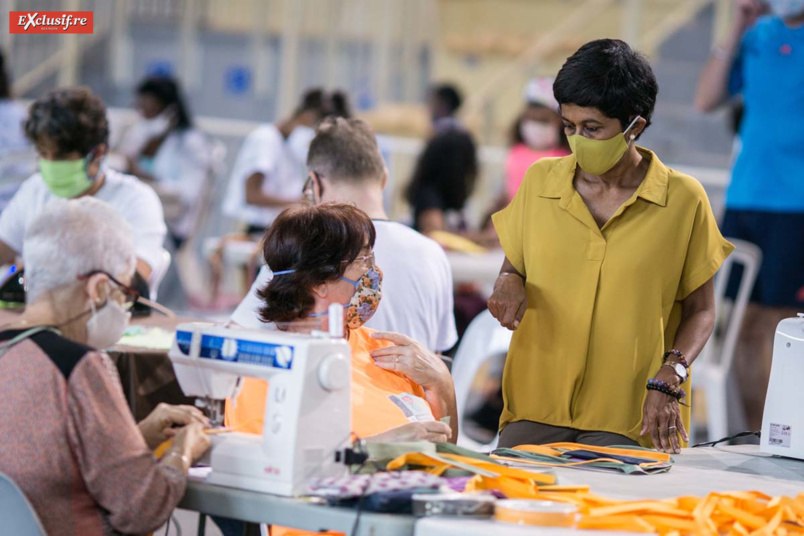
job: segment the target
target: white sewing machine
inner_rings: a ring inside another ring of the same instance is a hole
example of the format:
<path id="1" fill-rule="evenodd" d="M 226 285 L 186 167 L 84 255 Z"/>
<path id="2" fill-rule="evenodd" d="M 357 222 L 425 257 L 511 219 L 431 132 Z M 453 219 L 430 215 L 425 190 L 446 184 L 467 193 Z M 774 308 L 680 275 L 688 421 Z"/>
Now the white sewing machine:
<path id="1" fill-rule="evenodd" d="M 804 313 L 799 313 L 797 318 L 784 319 L 778 324 L 774 342 L 772 366 L 764 410 L 760 444 L 762 452 L 787 457 L 804 459 L 804 387 L 801 383 L 804 379 Z"/>
<path id="2" fill-rule="evenodd" d="M 337 336 L 321 332 L 305 335 L 276 331 L 236 329 L 206 324 L 183 324 L 178 326 L 175 341 L 169 353 L 179 384 L 186 395 L 204 398 L 213 410 L 213 425 L 222 423 L 224 399 L 235 394 L 241 377 L 245 376 L 269 380 L 262 436 L 233 432 L 212 435 L 210 483 L 288 496 L 304 493 L 309 480 L 315 477 L 339 476 L 347 473 L 347 466 L 339 459 L 344 447 L 349 446 L 351 426 L 350 385 L 351 375 L 350 348 L 343 338 L 342 312 L 330 328 Z"/>

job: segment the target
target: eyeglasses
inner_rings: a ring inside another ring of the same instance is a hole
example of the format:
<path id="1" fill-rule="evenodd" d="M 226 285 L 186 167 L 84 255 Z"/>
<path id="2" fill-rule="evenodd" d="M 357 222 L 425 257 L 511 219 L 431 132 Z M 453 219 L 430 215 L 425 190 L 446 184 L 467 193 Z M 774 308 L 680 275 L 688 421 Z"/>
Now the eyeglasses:
<path id="1" fill-rule="evenodd" d="M 323 187 L 321 179 L 321 175 L 314 171 L 311 171 L 303 187 L 303 195 L 309 204 L 319 204 L 323 192 Z"/>
<path id="2" fill-rule="evenodd" d="M 116 285 L 116 289 L 122 292 L 124 296 L 124 301 L 123 308 L 130 309 L 137 303 L 138 303 L 156 311 L 165 316 L 174 319 L 176 315 L 169 309 L 153 301 L 142 296 L 140 292 L 122 283 L 110 274 L 102 270 L 94 270 L 78 276 L 78 280 L 86 280 L 94 275 L 101 274 L 105 275 Z"/>
<path id="3" fill-rule="evenodd" d="M 356 263 L 360 263 L 360 267 L 361 266 L 366 269 L 373 267 L 375 264 L 375 256 L 373 252 L 368 255 L 360 256 L 356 257 L 354 260 L 350 261 L 346 260 L 340 262 L 348 264 Z"/>
<path id="4" fill-rule="evenodd" d="M 85 274 L 77 276 L 79 280 L 85 280 L 95 275 L 102 274 L 106 276 L 115 284 L 117 289 L 123 293 L 124 297 L 124 307 L 128 309 L 132 308 L 135 303 L 141 299 L 140 293 L 136 290 L 122 283 L 110 274 L 102 270 L 94 270 Z"/>

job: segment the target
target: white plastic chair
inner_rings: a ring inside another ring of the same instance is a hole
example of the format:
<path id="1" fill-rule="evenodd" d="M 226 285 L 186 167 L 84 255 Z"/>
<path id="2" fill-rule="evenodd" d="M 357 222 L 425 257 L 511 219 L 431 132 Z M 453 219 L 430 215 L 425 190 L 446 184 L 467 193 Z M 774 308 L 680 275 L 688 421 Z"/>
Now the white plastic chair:
<path id="1" fill-rule="evenodd" d="M 762 253 L 759 247 L 746 241 L 728 238 L 731 243 L 735 245 L 735 249 L 722 265 L 715 277 L 715 297 L 718 314 L 714 333 L 693 365 L 692 376 L 693 388 L 704 393 L 706 408 L 706 430 L 707 442 L 728 436 L 728 383 L 734 356 L 735 349 L 742 324 L 744 314 L 754 286 L 762 258 Z M 725 309 L 726 292 L 732 268 L 736 264 L 742 265 L 742 272 L 736 297 L 729 314 L 721 316 L 722 309 Z"/>
<path id="2" fill-rule="evenodd" d="M 465 414 L 467 403 L 471 388 L 478 371 L 488 360 L 507 355 L 513 332 L 501 326 L 488 310 L 484 310 L 471 322 L 466 331 L 456 354 L 452 368 L 452 374 L 456 395 L 459 432 L 458 445 L 464 447 L 478 451 L 488 451 L 496 448 L 497 440 L 496 435 L 493 441 L 487 444 L 482 444 L 468 437 L 465 432 Z"/>
<path id="3" fill-rule="evenodd" d="M 19 488 L 7 475 L 0 473 L 0 520 L 2 520 L 2 533 L 29 536 L 47 536 L 33 507 Z"/>
<path id="4" fill-rule="evenodd" d="M 161 254 L 161 258 L 158 266 L 152 267 L 152 271 L 148 282 L 150 291 L 150 295 L 149 297 L 151 301 L 157 301 L 158 290 L 161 283 L 167 273 L 171 263 L 171 254 L 163 248 Z"/>

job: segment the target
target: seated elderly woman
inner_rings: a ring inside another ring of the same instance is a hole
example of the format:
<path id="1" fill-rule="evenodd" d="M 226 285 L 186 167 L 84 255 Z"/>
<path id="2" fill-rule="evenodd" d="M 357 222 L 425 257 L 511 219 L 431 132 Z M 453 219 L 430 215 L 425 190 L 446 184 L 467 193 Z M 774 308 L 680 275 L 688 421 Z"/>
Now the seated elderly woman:
<path id="1" fill-rule="evenodd" d="M 210 440 L 202 433 L 206 420 L 196 408 L 160 406 L 138 426 L 127 408 L 117 373 L 108 356 L 95 350 L 114 345 L 126 328 L 130 315 L 127 309 L 139 296 L 129 288 L 137 260 L 129 224 L 110 206 L 89 196 L 76 200 L 54 200 L 28 228 L 24 241 L 28 304 L 20 319 L 0 332 L 0 448 L 0 470 L 17 483 L 32 504 L 48 534 L 148 533 L 164 523 L 184 493 L 188 465 L 207 450 Z M 150 449 L 172 435 L 174 444 L 158 463 Z"/>
<path id="2" fill-rule="evenodd" d="M 258 293 L 264 302 L 260 313 L 263 321 L 276 323 L 279 329 L 302 333 L 326 327 L 328 306 L 335 303 L 344 305 L 345 331 L 351 350 L 352 376 L 352 431 L 360 438 L 379 441 L 427 440 L 437 442 L 457 439 L 457 423 L 454 387 L 448 369 L 440 358 L 416 342 L 403 335 L 377 332 L 363 326 L 380 305 L 382 273 L 375 265 L 372 249 L 375 241 L 375 229 L 369 217 L 356 207 L 340 204 L 325 204 L 316 206 L 286 209 L 273 223 L 264 240 L 264 257 L 275 277 Z M 234 402 L 226 405 L 227 424 L 252 433 L 261 433 L 267 386 L 265 381 L 245 377 L 242 389 Z M 450 416 L 450 426 L 438 420 Z"/>

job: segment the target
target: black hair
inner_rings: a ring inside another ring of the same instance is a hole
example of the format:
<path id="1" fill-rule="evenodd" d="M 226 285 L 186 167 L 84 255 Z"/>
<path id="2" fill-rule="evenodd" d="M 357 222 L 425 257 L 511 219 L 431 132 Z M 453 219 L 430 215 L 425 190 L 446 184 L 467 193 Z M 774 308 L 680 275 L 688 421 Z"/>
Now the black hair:
<path id="1" fill-rule="evenodd" d="M 414 227 L 418 226 L 419 215 L 425 210 L 436 208 L 444 210 L 462 210 L 473 191 L 479 170 L 476 147 L 472 136 L 463 129 L 451 128 L 437 134 L 428 143 L 418 159 L 411 181 L 406 192 L 406 199 L 412 205 L 414 212 Z"/>
<path id="2" fill-rule="evenodd" d="M 328 114 L 330 108 L 327 95 L 322 88 L 312 88 L 307 90 L 303 93 L 299 102 L 294 112 L 294 117 L 306 112 L 313 112 L 317 115 L 319 120 Z"/>
<path id="3" fill-rule="evenodd" d="M 0 50 L 0 99 L 12 99 L 11 86 L 11 81 L 10 76 L 5 64 L 5 55 Z"/>
<path id="4" fill-rule="evenodd" d="M 450 115 L 453 115 L 460 107 L 462 103 L 462 96 L 458 89 L 454 85 L 448 84 L 441 84 L 433 87 L 433 94 L 438 101 L 443 105 Z"/>
<path id="5" fill-rule="evenodd" d="M 29 140 L 36 146 L 46 138 L 55 144 L 58 157 L 74 152 L 87 156 L 97 145 L 107 143 L 109 130 L 105 106 L 101 100 L 86 87 L 58 89 L 37 100 L 31 105 L 28 117 L 24 123 L 24 131 Z"/>
<path id="6" fill-rule="evenodd" d="M 339 117 L 349 119 L 352 117 L 352 113 L 348 95 L 346 92 L 339 90 L 334 90 L 330 95 L 330 110 L 329 115 L 333 117 Z"/>
<path id="7" fill-rule="evenodd" d="M 638 115 L 645 119 L 647 123 L 645 128 L 650 125 L 658 91 L 658 84 L 648 61 L 643 55 L 633 50 L 624 41 L 613 39 L 601 39 L 587 43 L 566 60 L 559 72 L 553 85 L 554 95 L 559 104 L 572 104 L 583 107 L 595 107 L 608 117 L 618 119 L 624 129 Z"/>
<path id="8" fill-rule="evenodd" d="M 137 87 L 136 92 L 139 95 L 151 95 L 166 106 L 173 106 L 176 115 L 175 128 L 179 130 L 189 129 L 192 125 L 192 120 L 190 112 L 181 91 L 178 81 L 169 76 L 155 76 L 144 79 Z"/>

